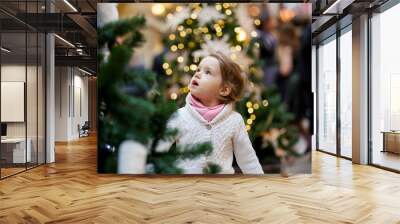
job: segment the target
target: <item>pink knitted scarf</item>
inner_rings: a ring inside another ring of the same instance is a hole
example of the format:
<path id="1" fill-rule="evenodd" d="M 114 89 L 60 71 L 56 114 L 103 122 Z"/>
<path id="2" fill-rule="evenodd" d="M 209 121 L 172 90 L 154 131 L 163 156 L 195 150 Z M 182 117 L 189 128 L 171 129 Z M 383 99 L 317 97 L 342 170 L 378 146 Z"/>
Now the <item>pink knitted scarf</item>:
<path id="1" fill-rule="evenodd" d="M 206 120 L 209 122 L 213 120 L 223 109 L 225 105 L 226 104 L 220 104 L 212 107 L 208 107 L 203 104 L 197 99 L 191 95 L 190 94 L 189 102 L 192 107 Z"/>

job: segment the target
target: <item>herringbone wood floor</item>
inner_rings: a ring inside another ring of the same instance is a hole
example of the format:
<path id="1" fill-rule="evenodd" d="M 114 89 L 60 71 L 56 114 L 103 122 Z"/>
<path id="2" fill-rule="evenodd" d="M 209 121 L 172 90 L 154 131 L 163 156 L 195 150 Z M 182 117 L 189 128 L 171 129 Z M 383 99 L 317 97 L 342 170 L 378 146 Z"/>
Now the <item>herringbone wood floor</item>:
<path id="1" fill-rule="evenodd" d="M 277 175 L 261 177 L 141 177 L 110 175 L 100 175 L 96 173 L 96 139 L 91 137 L 66 144 L 56 144 L 56 163 L 40 167 L 4 180 L 0 181 L 0 223 L 178 223 L 374 223 L 400 223 L 400 175 L 368 166 L 352 165 L 350 161 L 336 158 L 316 151 L 313 155 L 313 175 L 298 175 L 287 178 L 283 178 Z"/>

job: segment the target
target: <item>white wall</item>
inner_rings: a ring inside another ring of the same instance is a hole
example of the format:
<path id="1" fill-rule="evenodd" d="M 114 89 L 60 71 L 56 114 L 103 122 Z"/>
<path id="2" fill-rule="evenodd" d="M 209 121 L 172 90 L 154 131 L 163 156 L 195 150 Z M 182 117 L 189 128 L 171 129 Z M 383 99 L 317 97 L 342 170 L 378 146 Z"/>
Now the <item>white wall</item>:
<path id="1" fill-rule="evenodd" d="M 83 76 L 84 74 L 77 69 L 72 67 L 56 67 L 56 79 L 55 104 L 56 128 L 55 141 L 68 141 L 79 138 L 78 128 L 78 124 L 83 125 L 85 121 L 88 121 L 88 78 Z"/>
<path id="2" fill-rule="evenodd" d="M 29 134 L 31 133 L 30 128 L 35 131 L 36 136 L 36 122 L 37 118 L 36 112 L 37 101 L 36 96 L 36 80 L 34 80 L 30 77 L 36 77 L 36 66 L 29 66 L 25 67 L 25 65 L 14 65 L 11 64 L 7 65 L 1 65 L 1 81 L 5 82 L 10 81 L 26 82 L 25 78 L 27 70 L 28 82 L 29 86 L 27 89 L 27 103 L 29 108 L 27 112 L 27 119 L 29 123 L 28 126 L 28 137 L 30 137 Z M 7 122 L 7 137 L 25 137 L 25 122 Z M 7 110 L 7 108 L 1 108 L 1 110 Z"/>

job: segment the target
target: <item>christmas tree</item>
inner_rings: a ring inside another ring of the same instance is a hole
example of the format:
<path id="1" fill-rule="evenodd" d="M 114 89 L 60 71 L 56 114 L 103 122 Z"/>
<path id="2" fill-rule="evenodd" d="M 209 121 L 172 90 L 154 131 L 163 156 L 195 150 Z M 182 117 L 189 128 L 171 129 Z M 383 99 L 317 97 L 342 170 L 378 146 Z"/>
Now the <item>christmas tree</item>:
<path id="1" fill-rule="evenodd" d="M 301 156 L 293 149 L 298 141 L 298 129 L 292 124 L 294 116 L 288 112 L 278 92 L 274 86 L 265 86 L 262 82 L 261 62 L 258 58 L 260 44 L 255 26 L 260 25 L 260 20 L 246 16 L 246 4 L 227 3 L 205 4 L 196 3 L 183 6 L 178 6 L 168 13 L 167 22 L 169 29 L 163 40 L 166 47 L 166 52 L 164 52 L 162 65 L 164 78 L 167 86 L 167 93 L 172 100 L 176 100 L 178 104 L 182 104 L 185 96 L 189 91 L 188 86 L 190 79 L 202 57 L 217 51 L 221 52 L 229 56 L 240 65 L 250 81 L 248 92 L 242 100 L 236 104 L 236 108 L 241 114 L 245 120 L 248 132 L 261 164 L 269 164 L 280 161 L 278 157 L 287 156 Z"/>
<path id="2" fill-rule="evenodd" d="M 173 113 L 178 109 L 175 102 L 164 96 L 165 86 L 157 84 L 155 74 L 151 71 L 144 69 L 130 67 L 129 62 L 134 52 L 134 48 L 142 43 L 143 37 L 139 30 L 145 23 L 145 19 L 141 17 L 134 17 L 130 19 L 116 21 L 105 25 L 98 29 L 98 45 L 101 50 L 98 56 L 99 66 L 98 86 L 99 118 L 98 149 L 98 173 L 117 173 L 118 161 L 118 155 L 120 147 L 139 152 L 143 157 L 139 158 L 121 158 L 128 161 L 128 166 L 144 163 L 143 173 L 172 174 L 182 174 L 182 169 L 177 166 L 177 161 L 181 159 L 193 159 L 201 155 L 208 155 L 212 150 L 211 143 L 206 143 L 180 148 L 175 144 L 167 149 L 158 150 L 158 144 L 162 141 L 171 141 L 177 134 L 177 130 L 167 128 L 167 122 Z M 214 164 L 210 164 L 204 169 L 204 173 L 216 173 L 220 171 L 219 167 Z M 136 161 L 141 159 L 144 161 Z"/>

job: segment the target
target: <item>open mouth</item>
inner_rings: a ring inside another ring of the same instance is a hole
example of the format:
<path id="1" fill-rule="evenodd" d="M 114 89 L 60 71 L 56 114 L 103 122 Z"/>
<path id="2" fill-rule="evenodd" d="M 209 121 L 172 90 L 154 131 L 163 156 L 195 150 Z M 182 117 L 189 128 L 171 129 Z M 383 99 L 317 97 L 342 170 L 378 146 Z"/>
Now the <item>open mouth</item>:
<path id="1" fill-rule="evenodd" d="M 191 84 L 192 86 L 196 86 L 197 87 L 199 85 L 197 81 L 195 80 L 193 80 Z"/>

